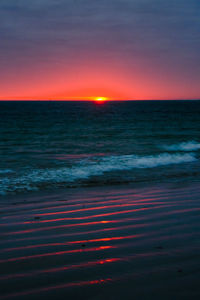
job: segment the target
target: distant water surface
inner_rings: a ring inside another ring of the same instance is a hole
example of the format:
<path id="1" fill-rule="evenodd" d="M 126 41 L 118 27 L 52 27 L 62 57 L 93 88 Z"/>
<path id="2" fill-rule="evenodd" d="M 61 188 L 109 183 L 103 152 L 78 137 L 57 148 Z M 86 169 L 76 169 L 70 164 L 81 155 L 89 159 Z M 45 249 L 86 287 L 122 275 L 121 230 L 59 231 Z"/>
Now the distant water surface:
<path id="1" fill-rule="evenodd" d="M 200 177 L 199 167 L 200 145 L 200 123 L 199 119 L 200 107 L 200 101 L 132 101 L 130 102 L 106 102 L 99 104 L 91 102 L 0 102 L 0 195 L 21 193 L 59 188 L 67 188 L 83 186 L 94 186 L 146 182 L 175 182 L 183 180 L 191 181 L 199 181 Z"/>

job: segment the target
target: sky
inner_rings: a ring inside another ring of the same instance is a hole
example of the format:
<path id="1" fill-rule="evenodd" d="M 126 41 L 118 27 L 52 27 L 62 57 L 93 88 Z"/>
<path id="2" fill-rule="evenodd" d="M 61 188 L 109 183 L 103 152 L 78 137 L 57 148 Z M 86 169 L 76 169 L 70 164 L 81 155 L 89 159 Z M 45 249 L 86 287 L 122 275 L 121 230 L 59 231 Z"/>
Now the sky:
<path id="1" fill-rule="evenodd" d="M 91 100 L 97 97 L 105 97 L 112 100 L 173 99 L 200 99 L 200 0 L 54 0 L 0 0 L 0 100 Z"/>

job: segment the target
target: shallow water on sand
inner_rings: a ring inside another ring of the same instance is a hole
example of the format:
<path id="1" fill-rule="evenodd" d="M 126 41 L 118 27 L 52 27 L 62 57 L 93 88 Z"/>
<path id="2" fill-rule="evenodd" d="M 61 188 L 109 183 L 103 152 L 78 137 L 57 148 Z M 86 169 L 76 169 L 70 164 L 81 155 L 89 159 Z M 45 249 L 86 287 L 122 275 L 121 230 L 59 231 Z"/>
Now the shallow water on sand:
<path id="1" fill-rule="evenodd" d="M 144 188 L 94 188 L 78 190 L 51 195 L 35 195 L 33 199 L 29 198 L 23 203 L 17 203 L 10 201 L 10 205 L 1 205 L 0 226 L 1 230 L 0 249 L 0 291 L 1 299 L 67 299 L 122 299 L 125 293 L 127 299 L 147 299 L 198 299 L 200 295 L 199 282 L 199 258 L 200 242 L 199 237 L 200 217 L 199 188 L 197 184 L 185 187 L 165 186 L 158 185 Z"/>

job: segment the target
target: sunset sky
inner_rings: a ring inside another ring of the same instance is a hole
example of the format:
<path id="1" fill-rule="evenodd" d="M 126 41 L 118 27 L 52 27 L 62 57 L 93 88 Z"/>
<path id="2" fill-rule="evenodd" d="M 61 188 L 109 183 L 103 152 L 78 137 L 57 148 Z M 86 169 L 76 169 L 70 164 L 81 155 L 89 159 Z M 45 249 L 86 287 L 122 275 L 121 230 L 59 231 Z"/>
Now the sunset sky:
<path id="1" fill-rule="evenodd" d="M 200 99 L 200 0 L 56 0 L 0 0 L 0 100 L 14 100 L 57 100 L 90 100 L 97 97 L 105 97 L 112 100 L 171 99 Z"/>

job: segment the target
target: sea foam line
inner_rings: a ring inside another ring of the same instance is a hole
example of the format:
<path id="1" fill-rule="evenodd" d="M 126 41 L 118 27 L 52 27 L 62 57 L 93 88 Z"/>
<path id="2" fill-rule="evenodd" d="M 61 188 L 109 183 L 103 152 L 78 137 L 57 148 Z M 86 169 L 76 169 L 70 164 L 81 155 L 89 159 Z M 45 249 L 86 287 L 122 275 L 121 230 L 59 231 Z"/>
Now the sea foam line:
<path id="1" fill-rule="evenodd" d="M 40 185 L 47 184 L 56 184 L 60 183 L 62 184 L 73 183 L 82 180 L 86 180 L 93 176 L 100 176 L 107 172 L 116 171 L 151 168 L 173 164 L 177 164 L 184 163 L 193 162 L 197 160 L 194 153 L 186 153 L 182 154 L 178 153 L 173 154 L 167 153 L 163 153 L 158 155 L 143 156 L 133 155 L 129 155 L 111 156 L 96 158 L 93 161 L 89 160 L 83 160 L 77 163 L 71 168 L 67 167 L 63 167 L 58 169 L 37 169 L 25 174 L 18 177 L 6 177 L 0 178 L 0 194 L 4 194 L 4 195 L 8 192 L 22 191 L 24 190 L 29 191 L 38 189 Z"/>

